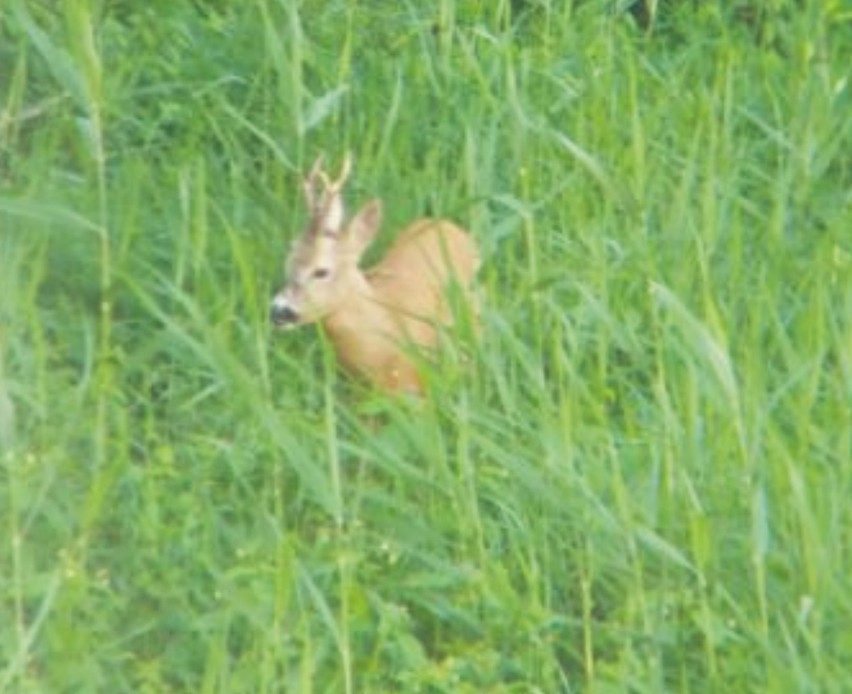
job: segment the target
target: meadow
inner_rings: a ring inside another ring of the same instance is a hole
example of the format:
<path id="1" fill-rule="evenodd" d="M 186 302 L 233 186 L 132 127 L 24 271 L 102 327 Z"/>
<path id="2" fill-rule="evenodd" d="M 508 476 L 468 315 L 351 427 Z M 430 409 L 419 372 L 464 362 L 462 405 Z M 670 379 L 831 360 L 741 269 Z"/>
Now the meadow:
<path id="1" fill-rule="evenodd" d="M 408 0 L 4 1 L 0 15 L 0 692 L 455 694 L 847 693 L 852 690 L 852 109 L 849 79 L 852 15 L 842 1 L 664 2 L 647 28 L 611 0 Z M 426 370 L 427 394 L 418 400 L 375 393 L 341 373 L 319 329 L 275 332 L 268 320 L 269 299 L 283 281 L 283 254 L 306 220 L 299 179 L 321 151 L 335 164 L 351 151 L 350 210 L 376 195 L 385 201 L 385 222 L 373 259 L 406 221 L 425 215 L 448 217 L 469 228 L 482 247 L 483 338 L 460 334 Z"/>

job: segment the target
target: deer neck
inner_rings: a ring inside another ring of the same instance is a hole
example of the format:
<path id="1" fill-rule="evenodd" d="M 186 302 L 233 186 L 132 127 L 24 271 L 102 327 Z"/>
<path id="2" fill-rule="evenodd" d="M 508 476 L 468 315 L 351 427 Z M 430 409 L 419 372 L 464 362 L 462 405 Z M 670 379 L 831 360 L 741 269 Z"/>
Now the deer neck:
<path id="1" fill-rule="evenodd" d="M 322 324 L 344 365 L 357 371 L 368 372 L 376 368 L 389 357 L 393 347 L 394 336 L 397 330 L 392 317 L 364 273 L 356 269 L 353 274 L 345 299 L 335 310 L 323 319 Z"/>

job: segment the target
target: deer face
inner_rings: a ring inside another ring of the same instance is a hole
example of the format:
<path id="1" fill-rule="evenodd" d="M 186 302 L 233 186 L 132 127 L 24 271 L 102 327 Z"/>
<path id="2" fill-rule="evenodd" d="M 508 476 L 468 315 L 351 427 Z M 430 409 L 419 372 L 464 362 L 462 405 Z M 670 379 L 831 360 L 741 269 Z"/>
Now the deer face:
<path id="1" fill-rule="evenodd" d="M 274 297 L 271 308 L 271 320 L 277 327 L 289 327 L 318 320 L 335 309 L 345 290 L 346 265 L 341 257 L 338 240 L 332 237 L 319 237 L 315 239 L 304 238 L 295 246 L 287 262 L 287 284 Z"/>
<path id="2" fill-rule="evenodd" d="M 345 212 L 340 192 L 349 170 L 348 158 L 337 181 L 331 182 L 321 169 L 321 160 L 317 161 L 305 182 L 305 192 L 311 212 L 311 218 L 307 229 L 294 246 L 287 262 L 287 284 L 274 297 L 271 308 L 271 320 L 277 327 L 290 327 L 319 320 L 339 309 L 353 291 L 357 291 L 364 280 L 358 268 L 358 260 L 377 230 L 381 211 L 378 201 L 369 202 L 349 223 L 345 225 Z"/>

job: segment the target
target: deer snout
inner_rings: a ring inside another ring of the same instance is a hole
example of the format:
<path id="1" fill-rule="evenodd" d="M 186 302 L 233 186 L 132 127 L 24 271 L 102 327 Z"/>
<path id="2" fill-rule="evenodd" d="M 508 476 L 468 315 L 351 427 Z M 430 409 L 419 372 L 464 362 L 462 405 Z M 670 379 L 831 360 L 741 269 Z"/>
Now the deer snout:
<path id="1" fill-rule="evenodd" d="M 296 324 L 299 319 L 299 314 L 287 303 L 277 301 L 273 301 L 270 311 L 270 316 L 272 323 L 276 326 L 290 326 Z"/>

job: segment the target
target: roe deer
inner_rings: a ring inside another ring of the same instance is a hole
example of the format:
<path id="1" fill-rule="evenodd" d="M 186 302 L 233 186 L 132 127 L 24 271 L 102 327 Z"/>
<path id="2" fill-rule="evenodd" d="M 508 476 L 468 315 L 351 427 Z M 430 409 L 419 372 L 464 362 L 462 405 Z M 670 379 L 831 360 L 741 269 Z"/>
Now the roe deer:
<path id="1" fill-rule="evenodd" d="M 348 371 L 387 391 L 421 392 L 422 385 L 412 349 L 435 350 L 442 327 L 453 324 L 453 303 L 447 293 L 454 284 L 467 307 L 474 308 L 469 288 L 479 262 L 476 244 L 468 233 L 447 220 L 419 219 L 403 230 L 381 261 L 366 272 L 359 269 L 359 260 L 377 233 L 381 219 L 381 200 L 371 200 L 347 222 L 341 192 L 351 169 L 348 155 L 337 178 L 333 180 L 323 171 L 321 155 L 302 184 L 310 212 L 309 226 L 294 246 L 287 261 L 287 283 L 272 300 L 271 319 L 276 326 L 293 326 L 319 321 L 330 338 L 340 362 Z"/>

